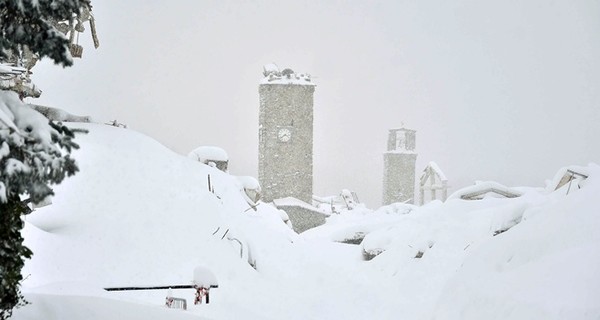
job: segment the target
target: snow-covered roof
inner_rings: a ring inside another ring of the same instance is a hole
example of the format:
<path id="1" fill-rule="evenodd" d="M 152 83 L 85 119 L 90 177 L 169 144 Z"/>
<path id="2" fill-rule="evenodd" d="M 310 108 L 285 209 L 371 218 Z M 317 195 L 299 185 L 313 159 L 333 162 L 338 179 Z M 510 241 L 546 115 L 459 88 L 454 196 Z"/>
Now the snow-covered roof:
<path id="1" fill-rule="evenodd" d="M 429 161 L 428 167 L 430 167 L 438 176 L 442 181 L 447 181 L 447 179 L 445 175 L 441 169 L 439 167 L 436 162 L 432 161 L 430 163 Z"/>
<path id="2" fill-rule="evenodd" d="M 426 167 L 423 171 L 423 172 L 420 179 L 421 181 L 421 185 L 423 185 L 426 183 L 426 179 L 428 179 L 430 174 L 432 174 L 429 172 L 433 172 L 439 179 L 439 180 L 443 182 L 448 180 L 443 172 L 439 167 L 434 161 L 430 161 Z"/>
<path id="3" fill-rule="evenodd" d="M 494 193 L 503 196 L 507 198 L 513 198 L 521 196 L 523 192 L 505 186 L 497 182 L 491 181 L 480 182 L 478 181 L 475 185 L 463 188 L 457 191 L 448 198 L 449 199 L 479 200 L 489 193 Z"/>
<path id="4" fill-rule="evenodd" d="M 188 157 L 198 161 L 203 162 L 208 160 L 213 161 L 228 161 L 229 159 L 227 154 L 225 150 L 219 147 L 211 146 L 202 146 L 195 149 L 188 154 Z"/>
<path id="5" fill-rule="evenodd" d="M 274 199 L 273 202 L 274 205 L 279 208 L 280 207 L 290 206 L 301 207 L 310 210 L 317 211 L 319 210 L 315 207 L 303 201 L 293 197 L 285 197 L 287 198 Z"/>

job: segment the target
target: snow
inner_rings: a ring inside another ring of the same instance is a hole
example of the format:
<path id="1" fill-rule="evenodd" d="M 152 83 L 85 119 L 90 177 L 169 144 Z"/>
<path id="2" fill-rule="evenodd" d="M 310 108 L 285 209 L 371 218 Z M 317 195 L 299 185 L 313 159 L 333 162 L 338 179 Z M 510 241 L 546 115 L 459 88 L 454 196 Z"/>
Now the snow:
<path id="1" fill-rule="evenodd" d="M 263 70 L 264 68 L 264 74 L 265 76 L 271 73 L 278 73 L 279 71 L 279 69 L 277 65 L 272 63 L 270 64 L 268 64 L 264 65 Z"/>
<path id="2" fill-rule="evenodd" d="M 293 206 L 302 208 L 314 211 L 318 211 L 319 210 L 315 207 L 303 201 L 293 197 L 284 197 L 286 198 L 275 199 L 273 200 L 273 204 L 277 207 Z"/>
<path id="3" fill-rule="evenodd" d="M 7 194 L 6 186 L 1 180 L 0 183 L 0 202 L 5 203 L 8 201 Z"/>
<path id="4" fill-rule="evenodd" d="M 260 82 L 260 84 L 282 84 L 286 85 L 288 84 L 316 86 L 312 82 L 310 74 L 304 74 L 296 73 L 290 69 L 285 69 L 280 71 L 278 66 L 274 64 L 268 64 L 263 67 L 263 73 L 264 77 Z"/>
<path id="5" fill-rule="evenodd" d="M 194 284 L 200 287 L 209 288 L 212 286 L 217 287 L 218 283 L 217 279 L 215 275 L 209 268 L 203 266 L 199 266 L 194 269 Z"/>
<path id="6" fill-rule="evenodd" d="M 207 161 L 228 161 L 229 158 L 225 150 L 221 148 L 213 146 L 202 146 L 195 149 L 189 153 L 188 157 L 201 162 L 204 163 Z"/>
<path id="7" fill-rule="evenodd" d="M 151 306 L 114 299 L 90 296 L 47 294 L 30 294 L 26 297 L 31 304 L 24 308 L 18 310 L 15 314 L 13 318 L 17 319 L 30 320 L 45 319 L 50 320 L 79 319 L 98 320 L 115 319 L 142 320 L 170 320 L 174 319 L 183 320 L 194 320 L 205 319 L 176 310 L 157 306 Z"/>
<path id="8" fill-rule="evenodd" d="M 3 125 L 0 128 L 7 127 L 16 131 L 19 132 L 19 130 L 15 124 L 15 117 L 12 111 L 17 107 L 17 108 L 22 104 L 18 98 L 18 95 L 15 93 L 10 91 L 0 90 L 0 125 Z"/>
<path id="9" fill-rule="evenodd" d="M 432 161 L 430 161 L 428 165 L 428 167 L 431 167 L 436 174 L 437 172 L 437 174 L 441 181 L 446 181 L 448 180 L 445 175 L 436 162 Z"/>
<path id="10" fill-rule="evenodd" d="M 52 205 L 41 208 L 26 217 L 25 240 L 35 254 L 23 269 L 25 297 L 33 303 L 15 311 L 13 319 L 350 319 L 598 319 L 600 315 L 600 249 L 599 219 L 600 167 L 592 164 L 584 168 L 589 177 L 569 193 L 538 188 L 513 188 L 523 194 L 517 198 L 487 198 L 482 201 L 466 201 L 456 198 L 444 202 L 434 201 L 421 207 L 398 203 L 375 210 L 360 207 L 329 216 L 326 224 L 297 235 L 282 221 L 283 214 L 272 206 L 263 203 L 250 210 L 239 189 L 246 183 L 233 176 L 174 153 L 150 138 L 130 130 L 95 124 L 77 124 L 71 126 L 89 130 L 89 134 L 76 137 L 81 148 L 73 153 L 82 171 L 56 187 Z M 219 288 L 211 291 L 211 304 L 193 305 L 194 289 L 172 289 L 172 296 L 188 300 L 188 311 L 165 308 L 163 303 L 170 290 L 105 292 L 104 287 L 189 285 L 210 276 L 206 269 L 219 281 Z M 338 243 L 358 234 L 365 237 L 360 245 Z M 369 261 L 364 260 L 364 250 L 380 253 Z M 206 182 L 210 174 L 215 193 L 209 191 Z M 284 204 L 296 204 L 291 199 L 282 199 Z M 198 265 L 206 268 L 198 274 Z"/>
<path id="11" fill-rule="evenodd" d="M 261 196 L 261 188 L 259 183 L 257 179 L 253 177 L 249 176 L 238 176 L 237 178 L 241 185 L 241 189 L 242 195 L 248 203 L 252 206 L 256 206 Z"/>
<path id="12" fill-rule="evenodd" d="M 463 188 L 455 192 L 447 198 L 450 199 L 460 199 L 464 197 L 477 197 L 482 196 L 487 193 L 500 193 L 513 196 L 519 196 L 523 193 L 515 189 L 507 187 L 497 182 L 493 181 L 476 181 L 475 185 Z"/>
<path id="13" fill-rule="evenodd" d="M 256 190 L 260 191 L 261 189 L 260 185 L 257 179 L 253 177 L 249 176 L 238 176 L 237 178 L 240 182 L 241 183 L 243 188 L 245 189 Z"/>
<path id="14" fill-rule="evenodd" d="M 11 91 L 0 90 L 0 120 L 6 126 L 16 131 L 19 135 L 21 139 L 31 139 L 36 141 L 38 148 L 46 150 L 59 150 L 53 145 L 51 136 L 55 131 L 48 123 L 48 119 L 27 105 L 23 104 L 16 93 Z"/>

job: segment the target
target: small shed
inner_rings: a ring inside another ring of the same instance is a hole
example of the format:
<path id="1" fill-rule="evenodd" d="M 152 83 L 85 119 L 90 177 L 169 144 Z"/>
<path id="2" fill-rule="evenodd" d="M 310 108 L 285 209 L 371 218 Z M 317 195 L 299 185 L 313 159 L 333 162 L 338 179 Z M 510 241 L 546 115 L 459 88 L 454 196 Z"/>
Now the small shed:
<path id="1" fill-rule="evenodd" d="M 188 157 L 195 160 L 207 165 L 214 167 L 224 172 L 228 172 L 228 164 L 229 160 L 228 155 L 224 149 L 218 147 L 212 146 L 202 146 L 195 149 L 188 154 Z"/>
<path id="2" fill-rule="evenodd" d="M 420 178 L 420 204 L 423 205 L 425 204 L 425 192 L 426 190 L 430 191 L 430 201 L 438 199 L 438 191 L 440 191 L 440 197 L 443 202 L 447 199 L 447 192 L 448 188 L 447 179 L 445 175 L 439 167 L 435 162 L 431 161 L 426 167 L 423 172 Z"/>

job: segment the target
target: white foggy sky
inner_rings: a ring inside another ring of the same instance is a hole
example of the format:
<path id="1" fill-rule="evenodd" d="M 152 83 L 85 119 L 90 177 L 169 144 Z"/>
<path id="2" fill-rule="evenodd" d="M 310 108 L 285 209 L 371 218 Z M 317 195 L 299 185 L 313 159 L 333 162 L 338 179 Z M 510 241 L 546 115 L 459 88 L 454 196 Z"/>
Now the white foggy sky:
<path id="1" fill-rule="evenodd" d="M 97 51 L 92 48 L 89 32 L 81 36 L 85 58 L 66 70 L 46 62 L 35 67 L 33 80 L 45 92 L 36 102 L 91 116 L 100 121 L 117 120 L 152 137 L 182 155 L 201 145 L 216 145 L 228 150 L 231 174 L 257 176 L 258 127 L 258 85 L 264 64 L 271 63 L 312 74 L 315 79 L 314 190 L 319 195 L 337 194 L 343 188 L 353 189 L 371 208 L 381 204 L 383 156 L 388 129 L 404 126 L 417 130 L 417 177 L 428 161 L 435 160 L 445 172 L 454 190 L 478 180 L 495 180 L 504 184 L 541 186 L 561 166 L 600 161 L 600 21 L 600 1 L 515 1 L 201 1 L 97 0 L 93 2 L 101 46 Z"/>

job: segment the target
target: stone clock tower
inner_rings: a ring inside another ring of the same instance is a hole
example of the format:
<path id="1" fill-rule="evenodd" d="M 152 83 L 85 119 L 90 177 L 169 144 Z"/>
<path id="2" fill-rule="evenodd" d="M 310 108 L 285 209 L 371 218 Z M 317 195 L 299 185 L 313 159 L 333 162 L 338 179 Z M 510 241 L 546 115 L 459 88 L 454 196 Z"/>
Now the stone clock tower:
<path id="1" fill-rule="evenodd" d="M 310 75 L 294 73 L 291 69 L 284 69 L 281 73 L 275 65 L 267 65 L 264 69 L 264 77 L 259 86 L 260 101 L 259 122 L 259 180 L 263 194 L 262 199 L 267 202 L 287 197 L 293 197 L 308 203 L 312 204 L 313 168 L 313 94 L 316 86 L 311 82 Z"/>
<path id="2" fill-rule="evenodd" d="M 383 192 L 383 204 L 386 205 L 397 202 L 401 202 L 416 203 L 414 198 L 415 182 L 415 167 L 417 155 L 415 151 L 416 147 L 416 131 L 403 128 L 389 130 L 387 152 L 384 153 L 384 169 Z"/>

